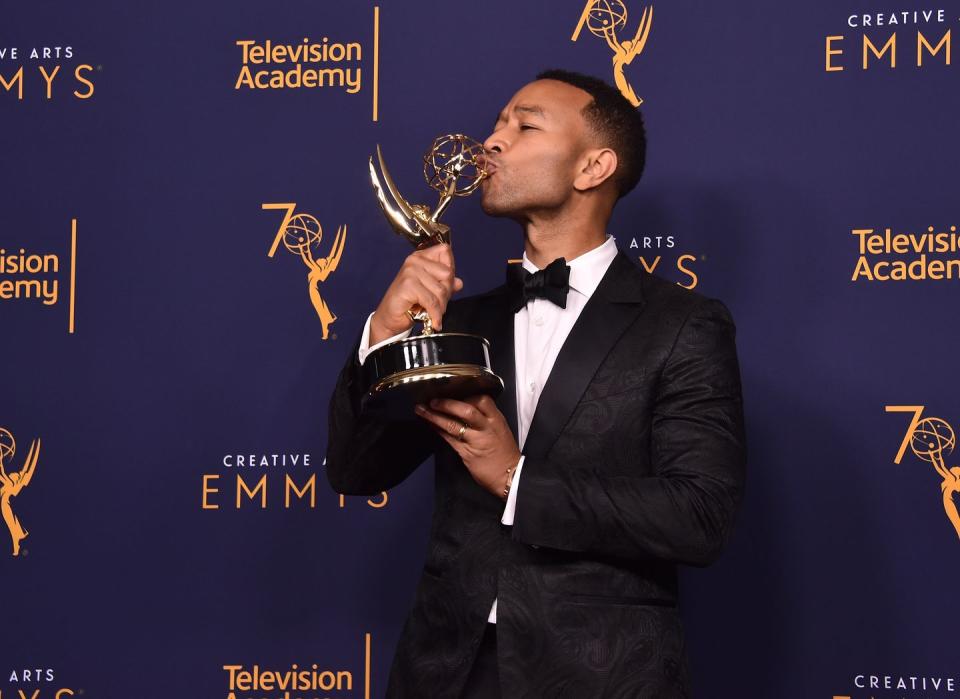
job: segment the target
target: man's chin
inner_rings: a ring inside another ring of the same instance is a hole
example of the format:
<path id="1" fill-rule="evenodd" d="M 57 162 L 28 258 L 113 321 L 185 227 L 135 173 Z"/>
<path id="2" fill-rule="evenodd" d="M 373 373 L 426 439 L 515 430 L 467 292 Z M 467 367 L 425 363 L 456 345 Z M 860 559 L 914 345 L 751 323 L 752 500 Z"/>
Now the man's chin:
<path id="1" fill-rule="evenodd" d="M 509 217 L 514 213 L 512 209 L 503 202 L 484 191 L 481 197 L 481 208 L 488 216 L 497 217 Z"/>

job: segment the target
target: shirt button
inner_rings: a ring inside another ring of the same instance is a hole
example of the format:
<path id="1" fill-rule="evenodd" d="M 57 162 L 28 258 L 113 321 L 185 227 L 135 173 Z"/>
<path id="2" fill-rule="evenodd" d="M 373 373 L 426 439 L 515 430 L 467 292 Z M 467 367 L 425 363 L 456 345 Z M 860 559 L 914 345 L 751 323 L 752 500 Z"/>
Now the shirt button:
<path id="1" fill-rule="evenodd" d="M 537 327 L 542 326 L 544 322 L 542 317 L 540 316 L 539 316 L 534 319 L 534 323 Z"/>
<path id="2" fill-rule="evenodd" d="M 527 385 L 531 393 L 535 391 L 536 387 L 536 383 L 535 382 L 531 382 Z"/>

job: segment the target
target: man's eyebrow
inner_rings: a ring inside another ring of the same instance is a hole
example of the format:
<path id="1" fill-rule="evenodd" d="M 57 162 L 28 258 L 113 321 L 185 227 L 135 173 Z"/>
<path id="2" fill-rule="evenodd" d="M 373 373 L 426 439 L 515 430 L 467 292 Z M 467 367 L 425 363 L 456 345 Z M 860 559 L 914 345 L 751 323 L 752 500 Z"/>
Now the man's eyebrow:
<path id="1" fill-rule="evenodd" d="M 543 108 L 537 105 L 518 105 L 514 107 L 514 111 L 522 113 L 531 114 L 543 118 L 547 118 L 547 114 Z M 494 123 L 498 123 L 502 121 L 506 121 L 508 117 L 506 109 L 498 114 Z"/>
<path id="2" fill-rule="evenodd" d="M 542 117 L 546 117 L 546 113 L 542 107 L 535 105 L 518 105 L 515 109 L 519 112 L 534 114 L 534 115 Z"/>

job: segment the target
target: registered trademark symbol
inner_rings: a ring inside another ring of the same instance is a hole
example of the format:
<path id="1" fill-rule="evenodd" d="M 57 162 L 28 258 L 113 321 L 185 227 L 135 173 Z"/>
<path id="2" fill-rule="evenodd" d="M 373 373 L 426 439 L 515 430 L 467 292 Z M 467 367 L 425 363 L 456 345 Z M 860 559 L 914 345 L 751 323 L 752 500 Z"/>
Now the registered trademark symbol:
<path id="1" fill-rule="evenodd" d="M 702 254 L 700 259 L 703 261 L 705 261 L 707 258 L 708 257 L 704 254 Z"/>

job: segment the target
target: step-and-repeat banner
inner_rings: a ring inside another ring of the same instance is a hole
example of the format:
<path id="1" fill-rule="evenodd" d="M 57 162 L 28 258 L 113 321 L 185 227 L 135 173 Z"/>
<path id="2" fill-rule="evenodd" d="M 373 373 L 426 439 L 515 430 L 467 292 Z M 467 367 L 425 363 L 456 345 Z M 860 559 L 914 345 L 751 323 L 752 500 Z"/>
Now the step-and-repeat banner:
<path id="1" fill-rule="evenodd" d="M 368 158 L 379 143 L 401 190 L 411 199 L 436 200 L 421 178 L 422 155 L 436 136 L 460 131 L 482 140 L 513 93 L 542 69 L 560 67 L 603 76 L 641 107 L 648 126 L 649 158 L 641 186 L 619 204 L 609 231 L 639 266 L 727 304 L 737 322 L 749 441 L 748 492 L 733 541 L 716 566 L 683 572 L 682 605 L 696 696 L 804 699 L 933 698 L 960 691 L 956 622 L 960 561 L 957 350 L 960 265 L 958 4 L 852 0 L 787 3 L 611 0 L 326 2 L 291 0 L 278 3 L 21 3 L 5 7 L 0 25 L 0 512 L 0 696 L 30 699 L 381 697 L 394 650 L 423 563 L 432 507 L 432 463 L 426 463 L 399 487 L 371 498 L 339 497 L 324 476 L 327 405 L 337 374 L 410 246 L 388 229 L 369 185 Z M 485 217 L 474 197 L 457 203 L 447 216 L 465 295 L 495 287 L 524 244 L 518 225 Z"/>

